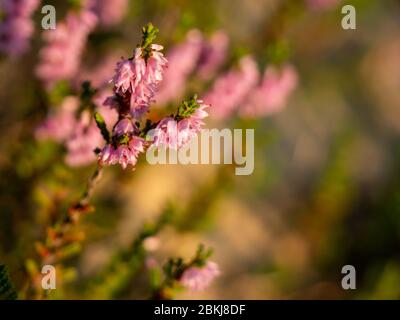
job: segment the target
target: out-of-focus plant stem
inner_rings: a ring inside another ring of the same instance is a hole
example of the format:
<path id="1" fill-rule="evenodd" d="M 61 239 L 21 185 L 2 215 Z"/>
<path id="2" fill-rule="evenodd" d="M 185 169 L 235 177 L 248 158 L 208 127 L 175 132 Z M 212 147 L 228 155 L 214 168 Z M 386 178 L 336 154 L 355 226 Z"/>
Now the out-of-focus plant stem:
<path id="1" fill-rule="evenodd" d="M 64 216 L 56 223 L 52 226 L 48 228 L 45 242 L 36 242 L 36 249 L 39 254 L 40 258 L 37 265 L 33 260 L 28 260 L 26 263 L 30 277 L 31 287 L 34 292 L 34 297 L 39 298 L 43 298 L 44 291 L 40 286 L 38 267 L 48 264 L 59 264 L 62 260 L 74 255 L 80 251 L 80 242 L 84 239 L 84 234 L 73 230 L 73 227 L 77 225 L 80 219 L 86 214 L 94 211 L 94 207 L 90 205 L 90 201 L 93 195 L 96 186 L 102 177 L 103 169 L 102 165 L 98 163 L 94 172 L 88 181 L 86 188 L 81 197 L 77 202 L 71 205 Z"/>

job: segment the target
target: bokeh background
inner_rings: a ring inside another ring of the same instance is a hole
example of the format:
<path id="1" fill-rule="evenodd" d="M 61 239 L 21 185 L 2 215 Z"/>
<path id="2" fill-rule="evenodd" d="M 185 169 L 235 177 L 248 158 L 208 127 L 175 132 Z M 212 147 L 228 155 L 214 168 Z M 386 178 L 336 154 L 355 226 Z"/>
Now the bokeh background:
<path id="1" fill-rule="evenodd" d="M 234 176 L 234 167 L 227 165 L 148 165 L 143 158 L 133 172 L 116 167 L 107 169 L 93 200 L 97 212 L 86 216 L 81 226 L 86 236 L 79 253 L 65 263 L 59 285 L 48 298 L 74 299 L 135 299 L 148 297 L 151 277 L 145 262 L 162 264 L 169 256 L 191 257 L 200 242 L 215 249 L 212 259 L 220 265 L 221 274 L 209 289 L 200 293 L 178 292 L 176 298 L 208 299 L 400 299 L 400 86 L 400 2 L 394 0 L 346 1 L 322 10 L 312 9 L 302 1 L 256 0 L 160 0 L 132 1 L 122 22 L 109 28 L 96 29 L 90 36 L 83 58 L 83 66 L 96 66 L 109 56 L 128 56 L 139 41 L 141 26 L 150 21 L 160 29 L 158 40 L 167 50 L 184 39 L 188 30 L 195 28 L 207 34 L 223 29 L 230 38 L 227 68 L 243 54 L 253 54 L 261 69 L 267 65 L 271 43 L 282 40 L 290 52 L 290 61 L 298 70 L 299 84 L 284 110 L 268 117 L 244 121 L 236 118 L 222 124 L 209 121 L 207 127 L 255 128 L 255 170 L 251 176 Z M 35 14 L 36 27 L 31 51 L 18 59 L 0 59 L 0 262 L 7 265 L 16 287 L 23 293 L 27 277 L 26 261 L 35 255 L 34 242 L 44 238 L 46 227 L 81 194 L 94 165 L 74 169 L 64 164 L 64 148 L 54 143 L 36 141 L 33 133 L 60 92 L 49 97 L 33 70 L 38 61 L 38 54 L 41 44 L 40 11 Z M 145 261 L 129 258 L 129 249 L 145 223 L 156 221 L 166 207 L 173 211 L 173 219 L 145 246 L 147 251 Z M 342 30 L 342 4 L 353 4 L 357 11 L 357 30 Z M 341 289 L 342 267 L 347 264 L 354 265 L 357 272 L 357 290 Z M 68 6 L 66 1 L 49 1 L 57 10 L 57 19 L 62 19 Z"/>

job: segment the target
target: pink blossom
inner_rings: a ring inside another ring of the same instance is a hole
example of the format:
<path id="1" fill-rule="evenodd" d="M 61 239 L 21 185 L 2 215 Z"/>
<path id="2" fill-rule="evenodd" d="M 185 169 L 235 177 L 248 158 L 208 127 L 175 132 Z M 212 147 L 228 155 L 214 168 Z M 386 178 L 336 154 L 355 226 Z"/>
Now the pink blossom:
<path id="1" fill-rule="evenodd" d="M 135 87 L 141 80 L 144 76 L 145 72 L 145 63 L 144 59 L 140 58 L 140 51 L 138 51 L 139 55 L 138 59 L 134 61 L 129 59 L 123 60 L 118 62 L 115 70 L 115 74 L 112 80 L 113 80 L 116 92 L 122 94 L 123 94 Z"/>
<path id="2" fill-rule="evenodd" d="M 134 124 L 133 124 L 131 119 L 125 118 L 118 121 L 118 122 L 114 128 L 114 135 L 119 136 L 125 135 L 127 134 L 131 134 L 137 129 Z"/>
<path id="3" fill-rule="evenodd" d="M 99 156 L 99 161 L 104 165 L 111 165 L 120 164 L 124 170 L 129 165 L 135 166 L 136 164 L 139 153 L 144 152 L 145 145 L 145 141 L 141 138 L 136 136 L 131 136 L 128 144 L 122 144 L 114 148 L 114 146 L 107 144 L 102 150 Z"/>
<path id="4" fill-rule="evenodd" d="M 77 122 L 75 114 L 78 108 L 79 104 L 79 99 L 75 97 L 71 96 L 65 98 L 59 108 L 51 112 L 43 123 L 36 130 L 35 135 L 38 140 L 53 140 L 57 142 L 62 142 L 66 140 L 72 133 Z"/>
<path id="5" fill-rule="evenodd" d="M 98 17 L 101 24 L 105 26 L 111 26 L 117 24 L 122 20 L 128 9 L 129 4 L 128 0 L 94 0 L 89 2 L 88 6 Z"/>
<path id="6" fill-rule="evenodd" d="M 163 46 L 152 44 L 150 48 L 151 52 L 147 61 L 146 62 L 143 56 L 144 53 L 142 48 L 136 48 L 133 59 L 124 59 L 117 63 L 115 74 L 112 80 L 114 84 L 114 89 L 117 94 L 123 96 L 129 93 L 130 95 L 130 105 L 132 117 L 139 118 L 148 111 L 149 105 L 152 101 L 158 85 L 163 80 L 163 72 L 167 65 L 167 61 L 161 52 Z M 111 98 L 104 102 L 106 105 L 115 106 L 116 104 L 115 98 Z"/>
<path id="7" fill-rule="evenodd" d="M 229 43 L 229 38 L 226 33 L 222 31 L 218 31 L 211 35 L 209 41 L 204 41 L 203 46 L 199 60 L 198 64 L 197 71 L 199 75 L 202 79 L 207 80 L 211 79 L 215 74 L 215 73 L 225 60 Z"/>
<path id="8" fill-rule="evenodd" d="M 151 45 L 152 52 L 150 56 L 147 61 L 145 78 L 148 83 L 151 83 L 155 85 L 159 84 L 163 79 L 163 75 L 164 69 L 167 65 L 167 61 L 163 54 L 159 51 L 163 50 L 163 46 L 155 44 Z"/>
<path id="9" fill-rule="evenodd" d="M 171 117 L 168 117 L 161 120 L 158 124 L 156 128 L 150 135 L 154 145 L 157 147 L 163 146 L 167 148 L 176 149 L 178 148 L 178 131 L 177 124 L 176 120 Z"/>
<path id="10" fill-rule="evenodd" d="M 181 98 L 185 89 L 187 79 L 196 67 L 201 53 L 203 41 L 201 33 L 197 30 L 192 30 L 186 35 L 186 40 L 169 51 L 167 56 L 168 62 L 168 68 L 165 72 L 164 76 L 164 80 L 161 84 L 156 96 L 157 103 L 162 104 Z"/>
<path id="11" fill-rule="evenodd" d="M 201 267 L 191 267 L 185 270 L 180 279 L 180 283 L 185 287 L 191 291 L 201 291 L 206 289 L 210 284 L 220 273 L 219 267 L 216 263 L 211 261 L 207 261 L 205 265 Z"/>
<path id="12" fill-rule="evenodd" d="M 209 115 L 205 110 L 209 105 L 204 104 L 202 100 L 197 101 L 201 106 L 196 110 L 194 114 L 187 118 L 183 119 L 178 122 L 178 147 L 182 147 L 188 144 L 200 131 L 204 123 L 203 119 Z"/>
<path id="13" fill-rule="evenodd" d="M 97 18 L 91 11 L 82 9 L 79 13 L 71 12 L 67 14 L 65 21 L 58 23 L 55 30 L 48 30 L 44 32 L 43 37 L 47 44 L 40 52 L 40 62 L 36 69 L 36 75 L 50 87 L 59 80 L 70 79 L 75 76 L 79 69 L 81 55 L 85 47 L 88 35 L 95 27 L 97 23 Z"/>
<path id="14" fill-rule="evenodd" d="M 285 65 L 279 70 L 275 67 L 271 66 L 266 69 L 261 84 L 251 92 L 248 99 L 241 109 L 240 111 L 241 115 L 250 117 L 263 116 L 279 111 L 285 106 L 290 95 L 297 86 L 298 78 L 297 73 L 294 67 L 290 65 Z"/>
<path id="15" fill-rule="evenodd" d="M 5 18 L 0 23 L 0 52 L 16 56 L 18 56 L 26 52 L 29 48 L 29 41 L 34 32 L 33 22 L 32 21 L 31 16 L 38 6 L 40 2 L 39 0 L 4 0 L 0 5 L 0 12 L 4 12 Z"/>
<path id="16" fill-rule="evenodd" d="M 197 100 L 200 106 L 191 116 L 178 121 L 171 117 L 164 118 L 160 121 L 155 129 L 150 135 L 150 139 L 152 139 L 155 146 L 160 147 L 162 146 L 176 150 L 188 144 L 200 131 L 204 124 L 203 119 L 209 115 L 205 110 L 209 105 L 204 104 L 202 100 Z"/>
<path id="17" fill-rule="evenodd" d="M 247 56 L 242 58 L 239 63 L 239 70 L 232 70 L 227 73 L 216 80 L 211 90 L 205 94 L 204 101 L 213 106 L 212 111 L 212 116 L 218 119 L 223 119 L 231 115 L 241 103 L 243 103 L 252 88 L 257 84 L 259 77 L 258 69 L 256 63 L 252 58 Z"/>

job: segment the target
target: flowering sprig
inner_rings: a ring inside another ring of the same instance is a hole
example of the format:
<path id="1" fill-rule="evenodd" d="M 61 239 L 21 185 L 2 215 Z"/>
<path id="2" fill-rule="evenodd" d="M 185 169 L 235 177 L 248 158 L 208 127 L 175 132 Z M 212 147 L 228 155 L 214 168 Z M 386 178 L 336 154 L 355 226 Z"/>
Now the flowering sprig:
<path id="1" fill-rule="evenodd" d="M 101 177 L 105 165 L 120 164 L 124 169 L 129 165 L 135 167 L 139 154 L 144 152 L 149 145 L 160 143 L 166 136 L 156 134 L 149 139 L 145 139 L 151 129 L 159 130 L 163 123 L 171 121 L 175 124 L 178 130 L 176 135 L 168 137 L 168 141 L 164 141 L 167 147 L 173 137 L 179 146 L 184 145 L 199 132 L 207 113 L 203 110 L 208 106 L 195 96 L 189 100 L 182 103 L 175 116 L 167 117 L 155 123 L 147 119 L 143 128 L 140 131 L 140 119 L 147 111 L 153 98 L 158 85 L 163 78 L 163 71 L 167 63 L 161 52 L 162 47 L 152 43 L 158 30 L 149 23 L 143 30 L 143 38 L 141 46 L 137 47 L 133 57 L 118 62 L 112 82 L 114 83 L 113 95 L 106 98 L 103 105 L 109 109 L 118 112 L 118 119 L 110 131 L 107 127 L 107 122 L 93 101 L 97 93 L 88 83 L 84 83 L 80 100 L 74 99 L 76 104 L 69 114 L 77 115 L 82 117 L 94 111 L 93 119 L 83 123 L 79 122 L 77 127 L 84 129 L 82 133 L 93 127 L 106 143 L 104 147 L 95 149 L 98 156 L 98 163 L 97 168 L 88 182 L 87 187 L 79 200 L 70 207 L 65 215 L 53 226 L 48 228 L 46 242 L 37 242 L 36 247 L 40 255 L 42 263 L 57 263 L 62 259 L 66 258 L 80 250 L 79 242 L 83 240 L 82 233 L 76 232 L 75 228 L 82 216 L 94 210 L 90 203 L 95 187 Z M 72 145 L 79 150 L 82 146 L 82 142 L 72 139 Z M 83 144 L 84 150 L 93 153 L 93 149 L 88 149 L 86 144 Z M 199 253 L 197 259 L 189 265 L 194 265 L 202 257 Z"/>
<path id="2" fill-rule="evenodd" d="M 143 35 L 142 44 L 135 49 L 133 57 L 127 59 L 123 59 L 117 63 L 114 76 L 112 79 L 114 86 L 114 95 L 109 97 L 105 100 L 104 105 L 116 109 L 121 116 L 125 116 L 129 114 L 134 118 L 140 120 L 143 115 L 148 112 L 150 103 L 152 102 L 158 85 L 163 80 L 163 72 L 167 65 L 167 61 L 161 52 L 162 46 L 152 43 L 156 37 L 158 30 L 151 23 L 143 28 Z"/>
<path id="3" fill-rule="evenodd" d="M 192 259 L 187 262 L 185 262 L 183 258 L 170 258 L 163 267 L 163 276 L 164 278 L 160 285 L 155 289 L 152 298 L 157 299 L 171 299 L 173 296 L 176 290 L 182 289 L 187 289 L 191 291 L 198 291 L 203 290 L 209 286 L 210 284 L 220 273 L 218 265 L 214 262 L 210 261 L 209 259 L 213 252 L 212 249 L 205 249 L 204 245 L 200 244 L 196 253 Z"/>
<path id="4" fill-rule="evenodd" d="M 110 135 L 106 133 L 104 124 L 99 122 L 101 119 L 96 120 L 99 127 L 104 133 L 106 144 L 100 151 L 98 155 L 99 161 L 102 165 L 111 165 L 120 164 L 124 169 L 129 165 L 135 167 L 139 154 L 144 152 L 146 148 L 153 144 L 158 147 L 162 145 L 175 149 L 188 143 L 199 131 L 207 114 L 204 110 L 207 106 L 195 96 L 189 100 L 182 103 L 175 116 L 171 116 L 154 123 L 147 119 L 143 130 L 139 130 L 140 120 L 148 111 L 159 84 L 163 78 L 163 72 L 167 65 L 167 61 L 161 52 L 162 46 L 153 43 L 159 30 L 149 23 L 142 30 L 143 36 L 141 45 L 137 47 L 132 58 L 122 60 L 118 62 L 112 82 L 114 83 L 114 95 L 109 97 L 104 101 L 104 105 L 114 109 L 119 113 L 119 118 Z M 148 134 L 150 129 L 154 129 L 154 133 Z"/>

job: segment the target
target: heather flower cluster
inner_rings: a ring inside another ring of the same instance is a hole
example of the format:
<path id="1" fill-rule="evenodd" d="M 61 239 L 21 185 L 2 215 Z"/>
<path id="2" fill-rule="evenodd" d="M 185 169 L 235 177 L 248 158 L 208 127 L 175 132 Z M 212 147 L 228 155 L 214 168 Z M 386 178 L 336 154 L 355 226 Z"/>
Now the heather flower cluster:
<path id="1" fill-rule="evenodd" d="M 207 261 L 203 266 L 193 266 L 185 270 L 182 275 L 180 279 L 180 283 L 186 288 L 191 291 L 202 291 L 206 289 L 210 284 L 220 273 L 219 267 L 216 263 L 211 261 Z"/>
<path id="2" fill-rule="evenodd" d="M 119 119 L 112 131 L 111 135 L 104 130 L 103 138 L 108 142 L 99 153 L 99 162 L 103 165 L 110 165 L 119 164 L 125 169 L 128 165 L 135 166 L 139 154 L 152 144 L 158 147 L 164 147 L 176 149 L 185 145 L 198 133 L 204 124 L 203 119 L 208 115 L 204 110 L 207 106 L 195 97 L 182 103 L 175 116 L 169 116 L 153 124 L 148 118 L 143 129 L 139 128 L 141 120 L 148 111 L 156 93 L 158 86 L 163 79 L 164 71 L 167 66 L 167 61 L 161 51 L 163 47 L 153 43 L 158 30 L 150 24 L 143 29 L 143 40 L 141 45 L 135 49 L 133 57 L 128 59 L 123 59 L 117 63 L 114 76 L 112 80 L 114 87 L 114 94 L 105 99 L 104 105 L 118 111 Z M 103 126 L 99 117 L 98 122 L 99 129 Z"/>
<path id="3" fill-rule="evenodd" d="M 157 89 L 163 78 L 164 72 L 167 67 L 167 61 L 161 52 L 162 46 L 153 43 L 158 30 L 150 24 L 143 29 L 143 41 L 134 51 L 133 57 L 126 59 L 122 58 L 116 65 L 115 73 L 111 80 L 114 89 L 111 96 L 105 88 L 98 91 L 92 89 L 89 83 L 83 85 L 84 90 L 81 99 L 71 96 L 66 98 L 58 109 L 50 113 L 46 120 L 36 131 L 36 137 L 40 140 L 49 139 L 64 144 L 67 151 L 66 158 L 67 164 L 71 166 L 80 166 L 93 162 L 97 158 L 101 165 L 112 165 L 119 164 L 125 169 L 128 165 L 135 166 L 140 153 L 144 152 L 146 148 L 153 144 L 157 147 L 164 147 L 177 149 L 186 145 L 198 134 L 204 124 L 203 119 L 208 115 L 206 111 L 207 105 L 195 97 L 182 103 L 179 107 L 175 115 L 168 116 L 157 122 L 143 121 L 144 116 L 149 112 L 150 104 L 154 102 Z M 94 119 L 89 115 L 95 110 Z"/>
<path id="4" fill-rule="evenodd" d="M 33 22 L 31 17 L 33 13 L 37 8 L 40 3 L 40 0 L 2 0 L 0 4 L 0 13 L 3 15 L 3 19 L 0 18 L 0 52 L 8 55 L 17 56 L 21 55 L 29 49 L 30 39 L 34 32 Z"/>
<path id="5" fill-rule="evenodd" d="M 155 129 L 149 136 L 151 136 L 155 146 L 160 147 L 165 147 L 177 150 L 187 145 L 200 131 L 204 123 L 203 119 L 209 115 L 205 110 L 209 105 L 204 104 L 202 100 L 197 100 L 195 96 L 192 100 L 183 103 L 179 108 L 177 116 L 173 117 L 167 117 L 160 121 Z"/>
<path id="6" fill-rule="evenodd" d="M 118 101 L 129 99 L 130 112 L 133 118 L 139 119 L 148 111 L 150 103 L 152 102 L 158 85 L 163 78 L 163 69 L 167 66 L 167 61 L 161 52 L 163 46 L 150 44 L 147 52 L 141 47 L 137 48 L 134 53 L 134 57 L 129 59 L 122 59 L 117 65 L 115 75 L 112 80 L 114 84 L 114 89 L 115 95 L 106 100 L 106 104 L 112 107 L 120 108 L 122 104 L 126 104 L 126 100 L 119 104 Z M 121 110 L 122 113 L 127 110 Z"/>
<path id="7" fill-rule="evenodd" d="M 131 118 L 124 118 L 119 120 L 115 126 L 113 131 L 112 142 L 105 145 L 101 151 L 99 157 L 99 161 L 104 165 L 111 165 L 120 164 L 124 170 L 128 165 L 135 166 L 140 153 L 144 152 L 145 148 L 145 140 L 137 135 L 138 131 L 137 127 L 133 123 Z"/>
<path id="8" fill-rule="evenodd" d="M 64 80 L 68 80 L 74 77 L 78 71 L 80 66 L 80 59 L 83 51 L 86 44 L 89 33 L 96 27 L 98 20 L 97 16 L 83 4 L 79 11 L 70 11 L 62 22 L 58 23 L 55 30 L 48 30 L 43 33 L 43 38 L 46 44 L 46 46 L 40 50 L 40 62 L 36 69 L 36 74 L 50 89 L 57 81 Z"/>
<path id="9" fill-rule="evenodd" d="M 179 287 L 180 288 L 184 288 L 192 292 L 205 290 L 221 273 L 218 265 L 214 262 L 209 260 L 212 253 L 211 249 L 207 249 L 202 245 L 199 246 L 195 255 L 192 259 L 186 262 L 181 258 L 170 258 L 163 267 L 164 275 L 164 280 L 163 282 L 156 292 L 155 298 L 162 299 L 168 299 L 169 291 L 168 289 Z M 153 261 L 150 266 L 154 268 L 156 266 Z"/>

